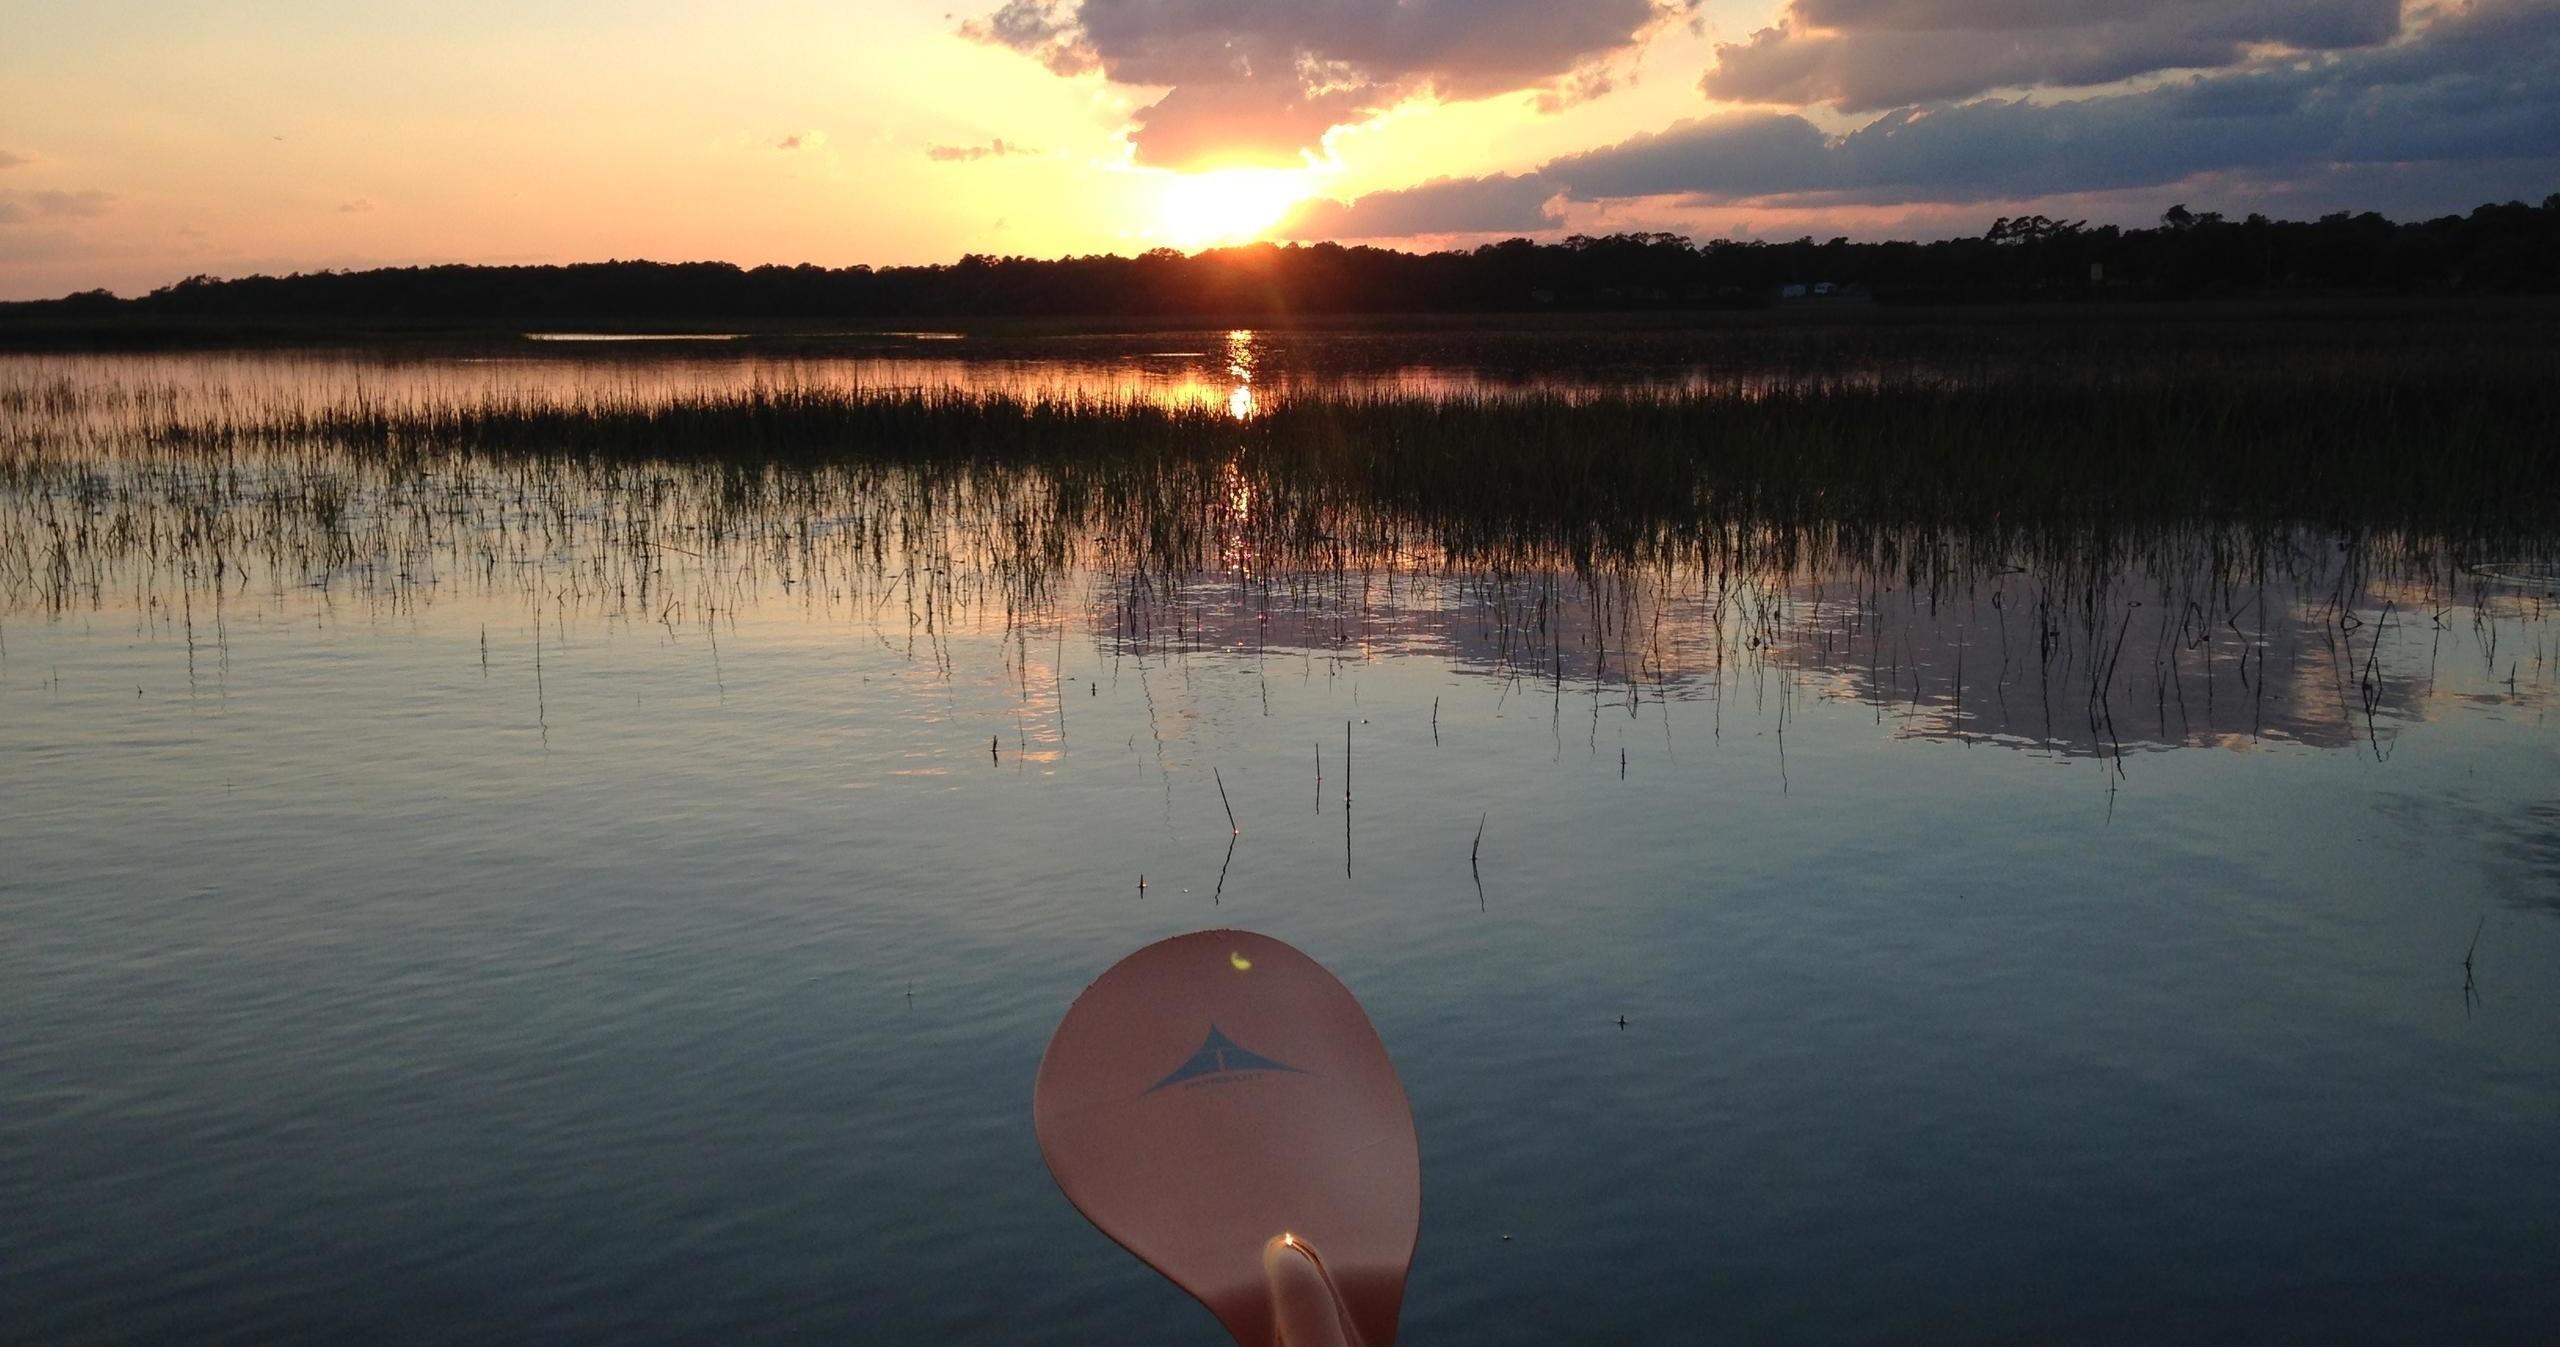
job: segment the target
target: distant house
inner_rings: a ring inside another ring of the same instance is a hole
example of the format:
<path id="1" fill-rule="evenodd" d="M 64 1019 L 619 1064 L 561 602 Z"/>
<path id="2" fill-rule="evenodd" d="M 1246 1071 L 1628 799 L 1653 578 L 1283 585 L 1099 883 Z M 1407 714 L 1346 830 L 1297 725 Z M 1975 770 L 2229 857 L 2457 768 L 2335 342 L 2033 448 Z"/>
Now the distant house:
<path id="1" fill-rule="evenodd" d="M 1806 298 L 1809 292 L 1808 286 L 1803 283 L 1790 283 L 1779 286 L 1778 297 L 1782 300 L 1794 300 Z"/>

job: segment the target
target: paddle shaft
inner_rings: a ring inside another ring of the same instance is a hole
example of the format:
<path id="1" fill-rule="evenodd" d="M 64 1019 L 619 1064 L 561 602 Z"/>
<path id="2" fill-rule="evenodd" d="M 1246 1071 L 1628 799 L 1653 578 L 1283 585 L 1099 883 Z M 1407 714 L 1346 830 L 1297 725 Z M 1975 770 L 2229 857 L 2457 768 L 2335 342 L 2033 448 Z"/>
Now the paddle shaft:
<path id="1" fill-rule="evenodd" d="M 1312 1249 L 1285 1234 L 1270 1241 L 1264 1249 L 1263 1266 L 1271 1294 L 1277 1341 L 1280 1347 L 1356 1347 L 1358 1339 L 1345 1320 L 1339 1298 Z"/>

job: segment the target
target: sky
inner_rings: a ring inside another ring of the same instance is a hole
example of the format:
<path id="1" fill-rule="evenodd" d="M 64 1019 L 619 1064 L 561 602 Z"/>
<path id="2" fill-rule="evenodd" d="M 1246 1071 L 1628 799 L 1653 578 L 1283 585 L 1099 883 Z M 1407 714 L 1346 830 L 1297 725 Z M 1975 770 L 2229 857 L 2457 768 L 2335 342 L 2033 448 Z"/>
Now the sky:
<path id="1" fill-rule="evenodd" d="M 332 0 L 0 0 L 0 300 L 102 288 L 134 294 L 183 278 L 448 262 L 507 263 L 636 258 L 831 265 L 941 262 L 972 252 L 1051 256 L 1301 238 L 1437 249 L 1508 237 L 1662 229 L 1700 237 L 1947 237 L 2023 212 L 2134 225 L 2170 206 L 2301 218 L 2347 208 L 2414 218 L 2560 192 L 2560 0 L 923 0 L 729 0 L 459 0 L 400 6 Z"/>

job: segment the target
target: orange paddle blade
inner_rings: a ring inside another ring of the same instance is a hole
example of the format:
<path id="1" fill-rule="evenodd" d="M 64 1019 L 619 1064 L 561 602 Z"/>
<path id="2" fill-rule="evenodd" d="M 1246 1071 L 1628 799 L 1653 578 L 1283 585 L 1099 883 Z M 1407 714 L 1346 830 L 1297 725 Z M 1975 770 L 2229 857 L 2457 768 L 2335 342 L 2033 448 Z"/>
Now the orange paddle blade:
<path id="1" fill-rule="evenodd" d="M 1419 1154 L 1409 1104 L 1377 1033 L 1348 989 L 1315 961 L 1279 940 L 1221 929 L 1176 937 L 1135 952 L 1102 975 L 1073 1004 L 1047 1048 L 1035 1086 L 1032 1113 L 1045 1160 L 1064 1193 L 1098 1228 L 1202 1301 L 1245 1347 L 1269 1347 L 1276 1339 L 1273 1294 L 1295 1295 L 1311 1262 L 1362 1347 L 1391 1347 L 1420 1221 Z M 1266 1249 L 1284 1235 L 1305 1254 L 1266 1264 Z"/>

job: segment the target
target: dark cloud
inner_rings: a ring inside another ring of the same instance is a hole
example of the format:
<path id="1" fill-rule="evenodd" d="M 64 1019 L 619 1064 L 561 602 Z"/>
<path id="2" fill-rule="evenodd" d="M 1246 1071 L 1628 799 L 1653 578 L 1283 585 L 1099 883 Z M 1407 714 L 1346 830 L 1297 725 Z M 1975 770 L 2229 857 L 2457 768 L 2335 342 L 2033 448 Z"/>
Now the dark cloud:
<path id="1" fill-rule="evenodd" d="M 95 189 L 72 191 L 56 189 L 39 189 L 30 191 L 0 191 L 0 224 L 13 224 L 40 217 L 61 217 L 84 218 L 103 214 L 117 200 L 113 194 Z"/>
<path id="2" fill-rule="evenodd" d="M 343 202 L 335 208 L 337 213 L 352 214 L 372 213 L 379 208 L 376 202 L 368 198 L 360 197 Z"/>
<path id="3" fill-rule="evenodd" d="M 988 17 L 964 21 L 959 28 L 961 35 L 975 41 L 1007 47 L 1031 55 L 1059 75 L 1070 76 L 1095 68 L 1099 59 L 1079 30 L 1073 8 L 1062 0 L 1010 0 Z"/>
<path id="4" fill-rule="evenodd" d="M 1208 162 L 1293 162 L 1331 127 L 1358 121 L 1408 95 L 1427 91 L 1452 100 L 1534 89 L 1559 100 L 1606 85 L 1594 68 L 1640 43 L 1663 17 L 1694 7 L 1692 0 L 1182 0 L 1010 0 L 993 14 L 961 25 L 967 37 L 1023 51 L 1063 74 L 1098 69 L 1116 83 L 1168 88 L 1164 97 L 1138 114 L 1132 137 L 1140 162 L 1180 167 Z"/>
<path id="5" fill-rule="evenodd" d="M 936 144 L 927 147 L 926 156 L 935 162 L 968 162 L 992 157 L 1025 156 L 1040 154 L 1037 149 L 996 138 L 986 145 L 957 146 Z"/>
<path id="6" fill-rule="evenodd" d="M 1822 132 L 1799 115 L 1768 113 L 1742 113 L 1679 123 L 1662 132 L 1642 135 L 1616 145 L 1552 161 L 1539 172 L 1555 189 L 1581 201 L 1676 194 L 1692 195 L 1721 190 L 1730 196 L 1763 196 L 1829 189 L 1839 177 L 1836 152 Z M 1721 189 L 1709 184 L 1749 184 L 1749 190 Z"/>
<path id="7" fill-rule="evenodd" d="M 0 169 L 6 169 L 32 162 L 30 157 L 5 150 L 0 150 Z"/>
<path id="8" fill-rule="evenodd" d="M 2182 183 L 2211 175 L 2267 204 L 2307 201 L 2325 185 L 2348 184 L 2409 211 L 2459 209 L 2486 197 L 2541 196 L 2560 184 L 2560 0 L 2482 0 L 2441 17 L 2410 41 L 2332 57 L 2188 78 L 2140 92 L 2049 103 L 1995 99 L 1897 109 L 1843 136 L 1830 136 L 1801 116 L 1775 112 L 1735 114 L 1686 122 L 1612 146 L 1556 159 L 1525 177 L 1444 182 L 1415 190 L 1445 201 L 1515 201 L 1537 191 L 1582 204 L 1670 198 L 1688 206 L 1932 206 L 2101 194 Z M 1370 228 L 1348 237 L 1387 237 L 1401 207 L 1362 198 L 1339 217 Z M 1422 215 L 1414 234 L 1459 232 Z"/>
<path id="9" fill-rule="evenodd" d="M 1760 129 L 1760 140 L 1740 140 L 1731 124 L 1693 123 L 1655 137 L 1559 161 L 1547 169 L 1576 197 L 1622 194 L 1651 182 L 1651 191 L 1686 191 L 1711 202 L 1825 192 L 1842 201 L 1963 201 L 2174 183 L 2199 172 L 2556 157 L 2560 145 L 2560 0 L 2486 0 L 2440 18 L 2412 42 L 2280 66 L 2193 77 L 2146 91 L 2056 103 L 1992 100 L 1897 110 L 1844 137 L 1807 149 L 1806 130 Z"/>
<path id="10" fill-rule="evenodd" d="M 1740 43 L 1718 44 L 1716 64 L 1700 83 L 1705 92 L 1720 99 L 1798 105 L 1828 103 L 1847 111 L 1868 111 L 1973 95 L 2004 86 L 2092 86 L 2163 70 L 2230 67 L 2271 47 L 2298 53 L 2355 50 L 2386 43 L 2402 31 L 2401 0 L 1792 0 L 1787 20 Z"/>
<path id="11" fill-rule="evenodd" d="M 1300 207 L 1278 232 L 1284 237 L 1300 239 L 1358 239 L 1482 233 L 1528 233 L 1558 228 L 1563 219 L 1546 204 L 1557 192 L 1553 184 L 1535 175 L 1470 179 L 1439 179 L 1410 188 L 1369 194 L 1350 204 L 1320 199 Z"/>

